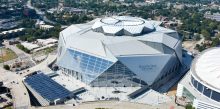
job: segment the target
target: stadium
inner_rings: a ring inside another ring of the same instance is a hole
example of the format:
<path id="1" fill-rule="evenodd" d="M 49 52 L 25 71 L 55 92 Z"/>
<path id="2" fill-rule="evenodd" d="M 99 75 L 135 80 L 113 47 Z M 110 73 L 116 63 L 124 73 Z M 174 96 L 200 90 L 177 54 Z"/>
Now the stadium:
<path id="1" fill-rule="evenodd" d="M 147 86 L 153 88 L 157 88 L 165 83 L 177 74 L 178 70 L 182 65 L 182 39 L 176 31 L 160 26 L 161 22 L 134 17 L 124 16 L 114 16 L 110 17 L 98 18 L 90 22 L 83 24 L 74 24 L 61 31 L 59 36 L 57 60 L 56 63 L 63 73 L 73 77 L 92 87 L 138 87 Z"/>
<path id="2" fill-rule="evenodd" d="M 220 87 L 219 85 L 220 81 L 219 77 L 220 67 L 220 58 L 219 54 L 220 52 L 220 48 L 215 48 L 207 49 L 194 59 L 194 60 L 191 66 L 191 70 L 186 75 L 180 82 L 178 85 L 177 94 L 178 97 L 182 97 L 187 98 L 188 101 L 192 103 L 194 107 L 199 108 L 210 108 L 215 109 L 219 108 L 220 104 L 219 102 L 220 100 Z"/>

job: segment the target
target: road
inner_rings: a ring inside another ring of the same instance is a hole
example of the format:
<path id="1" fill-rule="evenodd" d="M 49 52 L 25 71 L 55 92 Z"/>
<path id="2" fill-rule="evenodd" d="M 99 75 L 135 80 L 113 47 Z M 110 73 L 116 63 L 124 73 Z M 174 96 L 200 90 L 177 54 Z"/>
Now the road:
<path id="1" fill-rule="evenodd" d="M 22 74 L 23 77 L 30 74 L 35 71 L 39 71 L 39 70 L 46 73 L 50 73 L 52 70 L 47 66 L 50 64 L 55 61 L 55 60 L 57 56 L 56 54 L 49 54 L 45 60 L 39 64 L 35 65 L 35 66 L 25 70 Z"/>
<path id="2" fill-rule="evenodd" d="M 4 43 L 2 44 L 6 47 L 4 48 L 8 48 L 15 52 L 15 53 L 18 57 L 18 58 L 11 60 L 8 61 L 0 64 L 0 65 L 5 64 L 11 64 L 15 62 L 16 60 L 19 61 L 23 61 L 30 62 L 31 65 L 29 66 L 32 66 L 36 64 L 34 60 L 33 62 L 32 56 L 30 54 L 26 53 L 23 51 L 19 49 L 14 45 L 9 45 L 8 43 Z"/>
<path id="3" fill-rule="evenodd" d="M 31 0 L 28 0 L 26 6 L 31 9 L 34 9 L 39 16 L 43 19 L 43 21 L 47 22 L 51 24 L 56 24 L 56 22 L 49 20 L 45 15 L 45 13 L 40 10 L 36 8 L 31 5 Z"/>
<path id="4" fill-rule="evenodd" d="M 16 72 L 7 71 L 1 67 L 0 68 L 0 81 L 2 81 L 4 82 L 4 86 L 9 87 L 11 90 L 13 98 L 14 106 L 15 109 L 29 109 L 31 105 L 30 104 L 30 99 L 27 90 L 25 86 L 22 82 L 23 78 L 27 75 L 35 71 L 41 70 L 44 71 L 52 71 L 48 67 L 47 65 L 53 62 L 56 58 L 56 54 L 49 54 L 47 58 L 44 61 L 37 65 L 26 70 L 26 72 L 21 74 L 16 74 Z M 28 70 L 30 71 L 27 71 Z"/>
<path id="5" fill-rule="evenodd" d="M 9 88 L 10 88 L 11 93 L 13 97 L 13 104 L 16 109 L 22 108 L 23 109 L 29 109 L 25 107 L 31 106 L 30 105 L 30 98 L 29 98 L 27 90 L 22 82 L 22 77 L 18 75 L 14 72 L 8 71 L 4 69 L 1 66 L 0 68 L 0 76 L 2 77 L 0 81 L 3 81 L 4 85 L 5 86 Z"/>

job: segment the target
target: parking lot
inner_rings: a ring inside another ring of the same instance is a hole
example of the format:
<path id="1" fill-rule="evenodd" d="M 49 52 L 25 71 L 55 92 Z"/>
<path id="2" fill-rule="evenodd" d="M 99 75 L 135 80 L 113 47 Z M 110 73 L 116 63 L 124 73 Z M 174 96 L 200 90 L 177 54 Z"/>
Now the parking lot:
<path id="1" fill-rule="evenodd" d="M 0 87 L 0 108 L 9 107 L 7 106 L 12 106 L 12 96 L 9 89 L 5 87 Z"/>

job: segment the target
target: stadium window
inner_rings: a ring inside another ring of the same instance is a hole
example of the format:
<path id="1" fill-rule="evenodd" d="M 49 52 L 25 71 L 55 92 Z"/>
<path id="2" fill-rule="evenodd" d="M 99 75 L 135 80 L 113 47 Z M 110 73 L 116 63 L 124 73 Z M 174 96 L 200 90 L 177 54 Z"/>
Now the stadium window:
<path id="1" fill-rule="evenodd" d="M 172 72 L 175 72 L 175 65 L 172 69 Z"/>
<path id="2" fill-rule="evenodd" d="M 204 86 L 204 89 L 203 94 L 208 97 L 210 97 L 211 93 L 211 90 L 208 88 Z"/>
<path id="3" fill-rule="evenodd" d="M 194 84 L 194 79 L 191 75 L 191 83 Z"/>
<path id="4" fill-rule="evenodd" d="M 198 82 L 194 79 L 193 87 L 194 86 L 196 88 L 197 88 L 197 84 Z"/>
<path id="5" fill-rule="evenodd" d="M 199 92 L 204 93 L 202 92 L 203 90 L 203 85 L 202 84 L 198 82 L 198 84 L 197 88 Z"/>
<path id="6" fill-rule="evenodd" d="M 220 93 L 216 92 L 217 91 L 212 91 L 212 97 L 210 98 L 214 99 L 214 100 L 219 102 L 220 100 Z"/>

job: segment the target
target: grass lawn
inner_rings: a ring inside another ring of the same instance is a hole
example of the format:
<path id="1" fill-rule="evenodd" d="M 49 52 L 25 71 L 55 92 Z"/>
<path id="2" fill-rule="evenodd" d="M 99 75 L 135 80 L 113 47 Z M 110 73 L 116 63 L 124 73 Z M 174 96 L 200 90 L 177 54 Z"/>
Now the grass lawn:
<path id="1" fill-rule="evenodd" d="M 14 53 L 11 49 L 7 48 L 0 48 L 0 62 L 1 64 L 4 60 L 4 62 L 17 58 L 17 54 L 16 56 L 15 51 Z"/>

